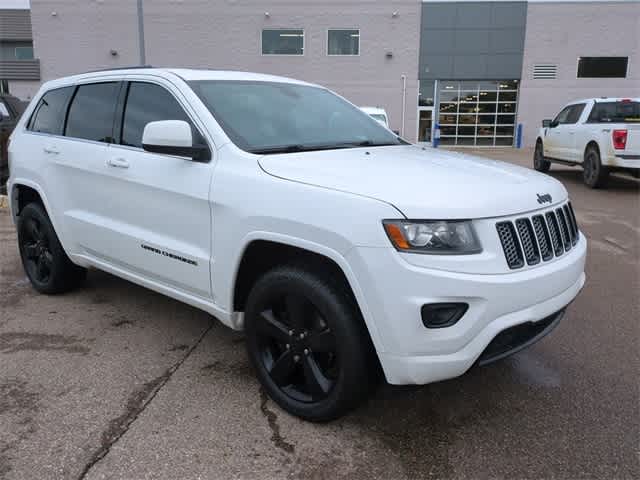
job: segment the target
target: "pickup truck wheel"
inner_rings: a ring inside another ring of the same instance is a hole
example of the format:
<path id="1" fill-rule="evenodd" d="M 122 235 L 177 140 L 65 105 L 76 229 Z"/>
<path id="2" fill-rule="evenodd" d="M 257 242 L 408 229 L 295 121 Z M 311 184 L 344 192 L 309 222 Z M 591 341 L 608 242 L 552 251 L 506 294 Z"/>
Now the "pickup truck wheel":
<path id="1" fill-rule="evenodd" d="M 534 154 L 534 170 L 545 173 L 550 170 L 551 162 L 545 160 L 544 156 L 543 145 L 541 141 L 538 141 L 536 144 Z"/>
<path id="2" fill-rule="evenodd" d="M 51 294 L 61 293 L 73 289 L 81 283 L 86 276 L 86 269 L 80 267 L 73 264 L 64 251 L 61 245 L 48 216 L 42 206 L 36 203 L 30 203 L 24 207 L 19 216 L 17 225 L 19 248 L 24 269 L 33 287 L 41 293 Z"/>
<path id="3" fill-rule="evenodd" d="M 263 387 L 272 399 L 287 412 L 310 421 L 327 421 L 337 418 L 360 403 L 369 391 L 372 366 L 370 342 L 358 310 L 353 300 L 326 276 L 295 266 L 283 266 L 266 273 L 255 285 L 249 295 L 245 311 L 245 328 L 248 354 Z"/>
<path id="4" fill-rule="evenodd" d="M 602 188 L 606 186 L 609 175 L 609 169 L 605 166 L 602 165 L 598 149 L 592 146 L 587 149 L 583 164 L 583 179 L 585 184 L 591 188 Z"/>

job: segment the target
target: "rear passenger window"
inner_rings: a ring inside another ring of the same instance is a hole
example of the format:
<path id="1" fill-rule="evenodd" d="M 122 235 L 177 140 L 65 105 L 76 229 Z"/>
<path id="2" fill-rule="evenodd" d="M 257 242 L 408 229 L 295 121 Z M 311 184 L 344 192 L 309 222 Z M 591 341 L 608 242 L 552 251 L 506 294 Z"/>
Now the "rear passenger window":
<path id="1" fill-rule="evenodd" d="M 193 125 L 190 119 L 174 97 L 164 88 L 155 84 L 140 82 L 131 82 L 129 88 L 124 112 L 121 143 L 125 145 L 142 148 L 142 137 L 145 125 L 149 122 L 167 120 L 183 120 L 190 124 L 192 128 L 194 145 L 205 142 Z"/>
<path id="2" fill-rule="evenodd" d="M 116 82 L 106 82 L 79 86 L 70 106 L 67 122 L 65 136 L 109 143 L 113 142 L 113 130 L 114 116 L 120 84 Z"/>
<path id="3" fill-rule="evenodd" d="M 73 91 L 73 87 L 66 87 L 48 91 L 38 103 L 29 124 L 28 129 L 32 131 L 36 132 L 60 135 L 63 131 L 65 114 L 68 101 Z"/>

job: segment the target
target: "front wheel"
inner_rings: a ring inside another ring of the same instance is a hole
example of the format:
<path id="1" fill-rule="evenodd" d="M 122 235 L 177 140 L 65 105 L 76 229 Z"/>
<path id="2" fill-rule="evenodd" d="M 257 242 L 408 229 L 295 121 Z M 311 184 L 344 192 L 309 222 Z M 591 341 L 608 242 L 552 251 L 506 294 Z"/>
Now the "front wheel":
<path id="1" fill-rule="evenodd" d="M 591 188 L 602 188 L 606 186 L 609 176 L 609 169 L 605 166 L 602 165 L 598 149 L 592 146 L 586 150 L 583 166 L 583 180 L 585 184 Z"/>
<path id="2" fill-rule="evenodd" d="M 287 412 L 310 421 L 327 421 L 337 418 L 358 405 L 366 396 L 371 385 L 372 371 L 376 368 L 372 356 L 372 348 L 359 311 L 351 295 L 341 289 L 338 282 L 333 281 L 323 273 L 296 266 L 281 266 L 267 273 L 256 283 L 248 297 L 245 314 L 245 328 L 248 354 L 263 387 L 272 399 Z"/>
<path id="3" fill-rule="evenodd" d="M 543 145 L 541 141 L 538 141 L 536 144 L 534 154 L 534 170 L 545 173 L 550 170 L 551 162 L 545 159 L 544 154 Z"/>

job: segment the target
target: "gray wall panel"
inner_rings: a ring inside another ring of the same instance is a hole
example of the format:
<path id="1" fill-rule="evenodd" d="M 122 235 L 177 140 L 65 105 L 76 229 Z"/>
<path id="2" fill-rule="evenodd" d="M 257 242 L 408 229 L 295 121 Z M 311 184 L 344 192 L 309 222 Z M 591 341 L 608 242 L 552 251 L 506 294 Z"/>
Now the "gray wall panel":
<path id="1" fill-rule="evenodd" d="M 503 2 L 428 2 L 422 4 L 421 41 L 420 64 L 419 73 L 420 79 L 519 79 L 521 75 L 526 23 L 527 5 L 525 1 Z M 442 55 L 451 55 L 451 60 L 447 61 Z"/>

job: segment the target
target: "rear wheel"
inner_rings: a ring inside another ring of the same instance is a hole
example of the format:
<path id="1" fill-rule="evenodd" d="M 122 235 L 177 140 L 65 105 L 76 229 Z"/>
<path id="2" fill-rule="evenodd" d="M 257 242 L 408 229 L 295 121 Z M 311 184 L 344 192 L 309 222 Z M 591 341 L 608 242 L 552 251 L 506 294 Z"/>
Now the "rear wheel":
<path id="1" fill-rule="evenodd" d="M 598 149 L 594 146 L 589 146 L 586 151 L 583 164 L 583 179 L 585 184 L 591 188 L 602 188 L 606 186 L 609 176 L 609 170 L 607 167 L 602 165 Z"/>
<path id="2" fill-rule="evenodd" d="M 540 172 L 546 173 L 550 170 L 551 162 L 545 159 L 544 154 L 543 146 L 542 141 L 538 140 L 535 147 L 534 156 L 534 169 Z"/>
<path id="3" fill-rule="evenodd" d="M 276 403 L 287 412 L 312 421 L 327 421 L 338 417 L 359 404 L 369 391 L 373 370 L 377 367 L 372 360 L 372 349 L 358 309 L 353 299 L 326 275 L 295 266 L 283 266 L 266 273 L 254 286 L 247 300 L 245 316 L 245 327 L 248 353 L 262 386 Z"/>
<path id="4" fill-rule="evenodd" d="M 50 294 L 61 293 L 73 289 L 81 283 L 86 276 L 86 269 L 80 267 L 73 264 L 64 251 L 61 245 L 48 216 L 42 206 L 37 203 L 30 203 L 23 208 L 18 217 L 18 240 L 21 257 L 24 269 L 34 288 L 41 293 Z"/>

